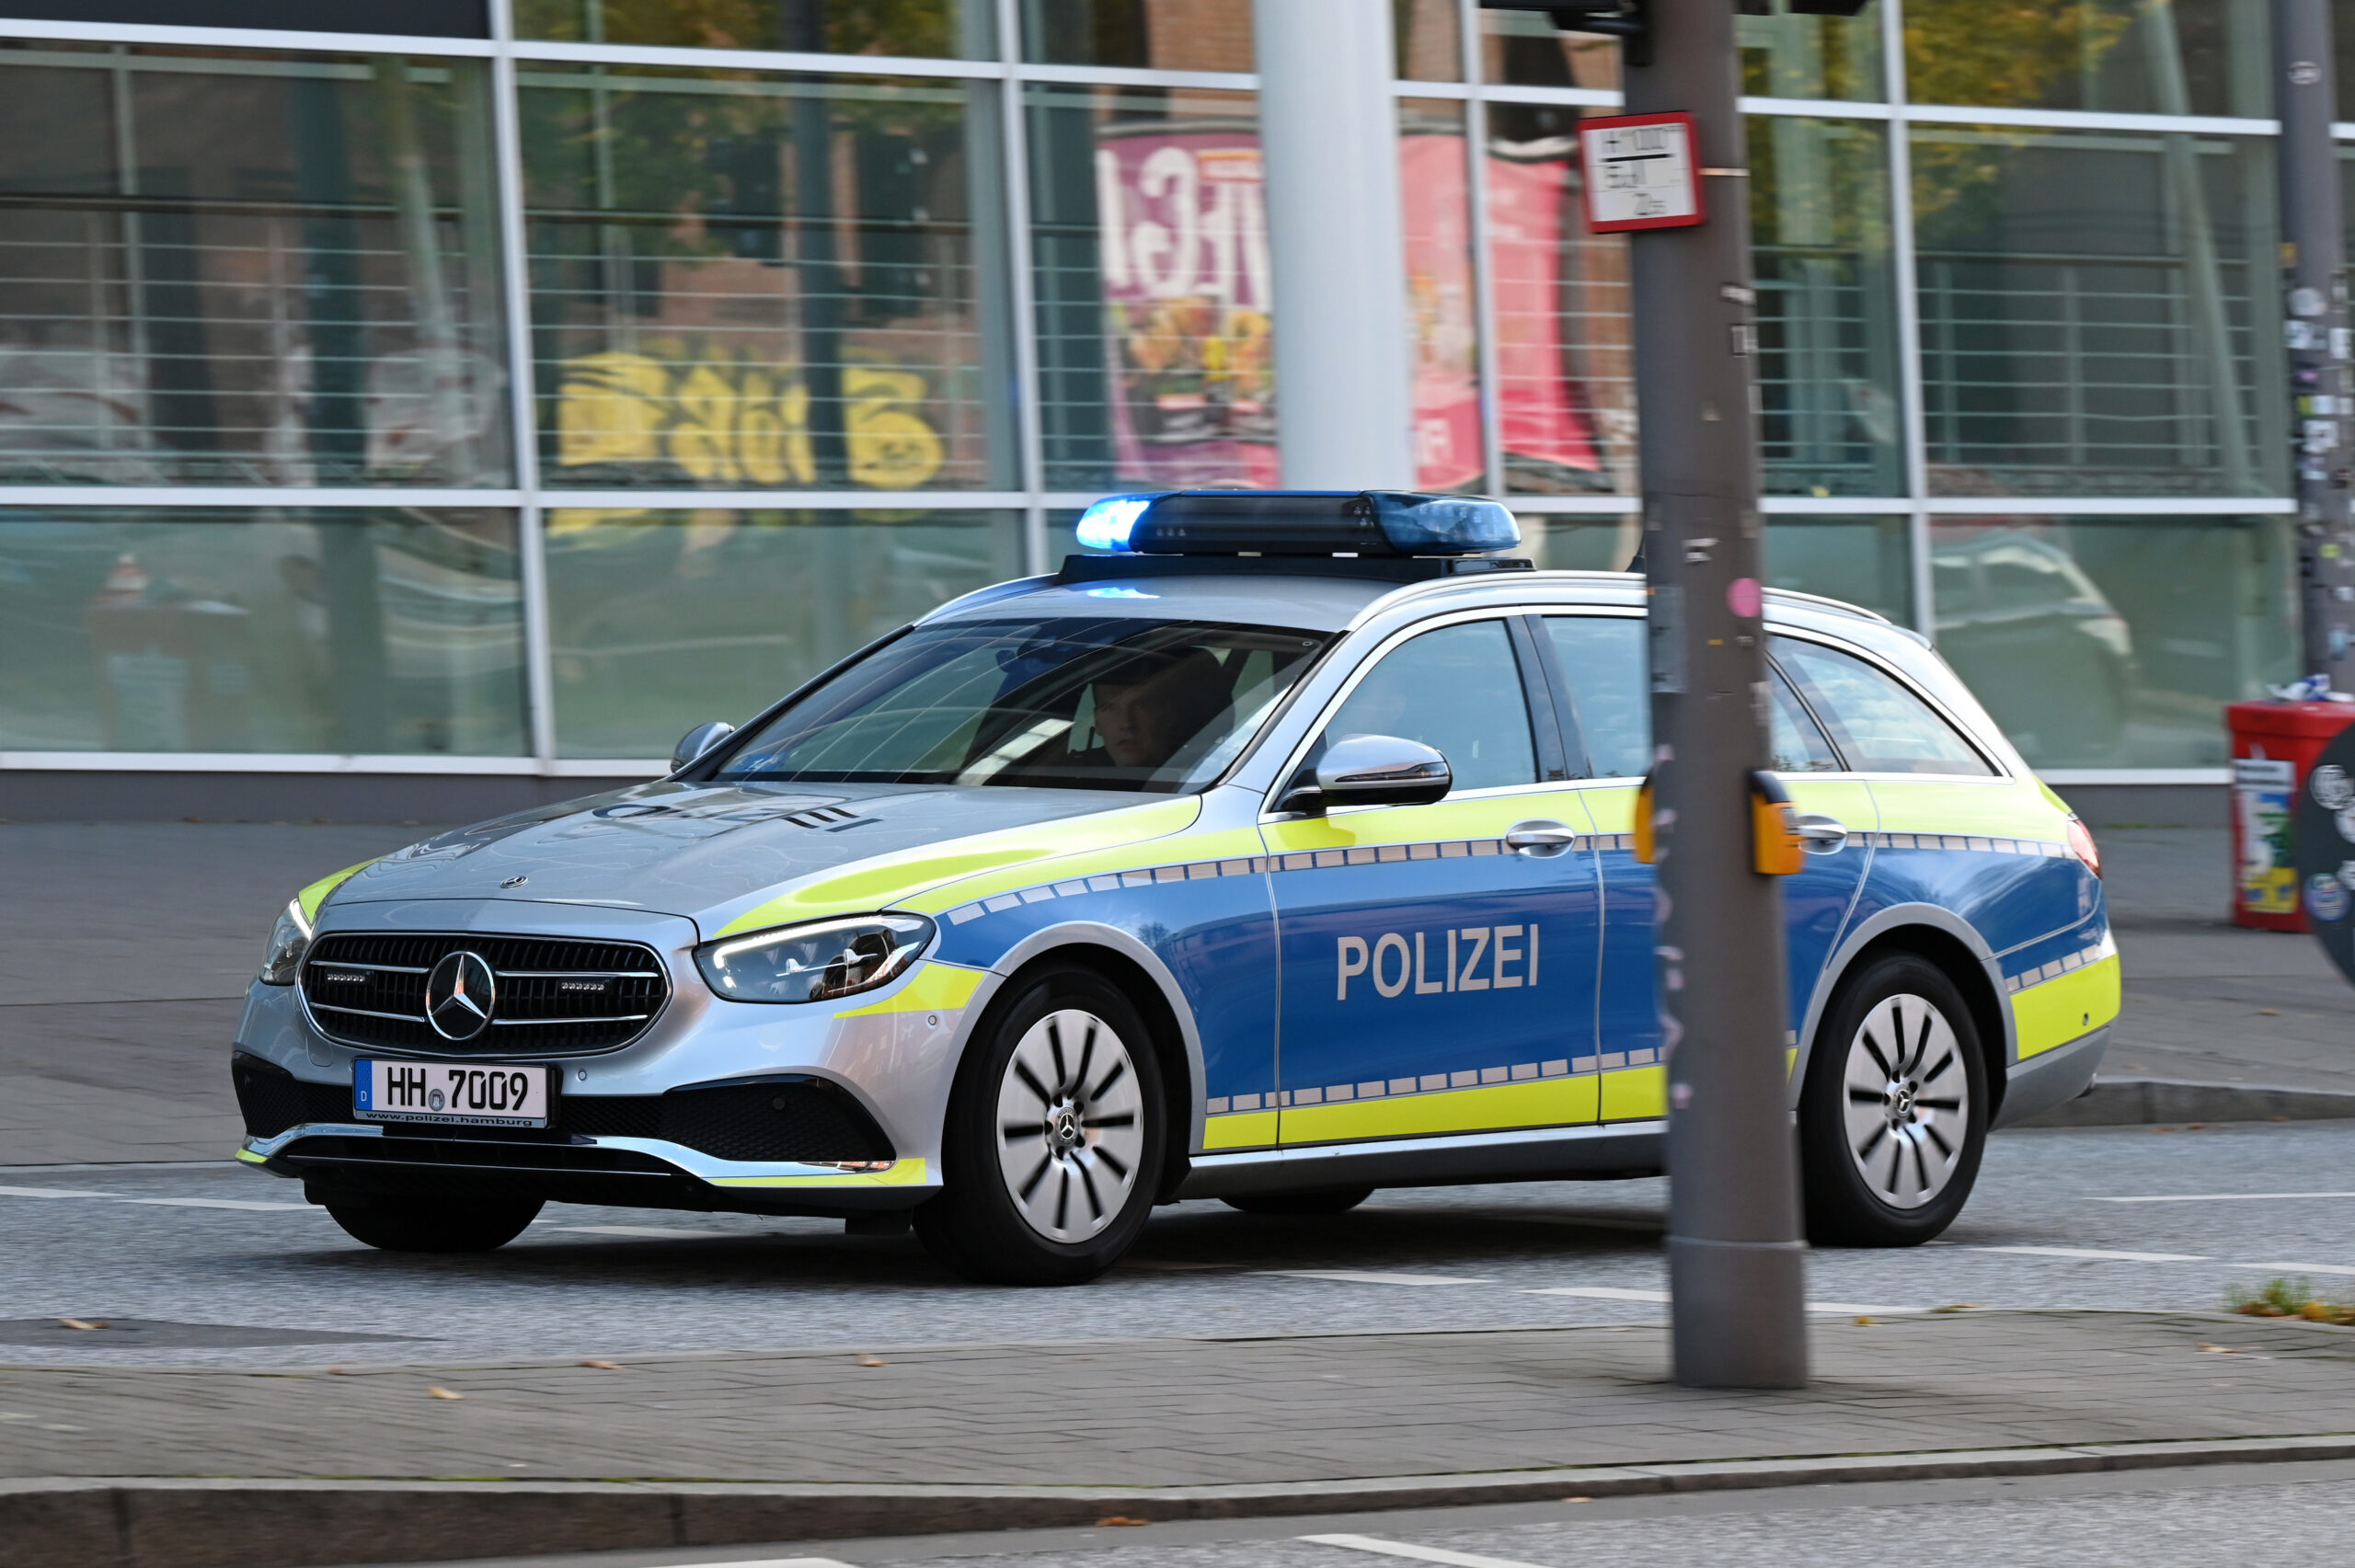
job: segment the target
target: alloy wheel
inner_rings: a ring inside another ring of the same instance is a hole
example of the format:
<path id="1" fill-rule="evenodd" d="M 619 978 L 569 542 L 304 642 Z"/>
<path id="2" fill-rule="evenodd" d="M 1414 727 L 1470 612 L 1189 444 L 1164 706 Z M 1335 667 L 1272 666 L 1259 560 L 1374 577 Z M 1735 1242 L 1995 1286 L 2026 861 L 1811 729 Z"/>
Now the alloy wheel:
<path id="1" fill-rule="evenodd" d="M 1048 1013 L 1025 1032 L 1007 1059 L 997 1097 L 1000 1169 L 1015 1207 L 1030 1229 L 1061 1243 L 1086 1241 L 1109 1226 L 1125 1208 L 1144 1158 L 1143 1097 L 1127 1045 L 1108 1023 L 1087 1011 L 1067 1009 Z"/>
<path id="2" fill-rule="evenodd" d="M 1846 1133 L 1850 1152 L 1867 1188 L 1883 1203 L 1900 1209 L 1915 1209 L 1936 1199 L 1952 1179 L 1967 1148 L 1970 1083 L 1952 1026 L 1938 1008 L 1920 995 L 1902 993 L 1885 998 L 1865 1017 L 1849 1047 L 1844 1073 Z"/>

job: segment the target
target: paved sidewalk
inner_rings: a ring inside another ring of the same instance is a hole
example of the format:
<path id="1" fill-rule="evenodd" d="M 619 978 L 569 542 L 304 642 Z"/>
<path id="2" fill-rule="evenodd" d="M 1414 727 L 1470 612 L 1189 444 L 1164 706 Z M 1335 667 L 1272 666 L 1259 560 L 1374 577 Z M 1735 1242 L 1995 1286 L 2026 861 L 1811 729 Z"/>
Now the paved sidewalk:
<path id="1" fill-rule="evenodd" d="M 1409 1476 L 1543 1468 L 2333 1434 L 2355 1432 L 2355 1332 L 2271 1321 L 2115 1313 L 1961 1312 L 1816 1325 L 1814 1386 L 1786 1393 L 1717 1393 L 1668 1384 L 1664 1332 L 1654 1326 L 1240 1340 L 1162 1340 L 779 1353 L 656 1359 L 612 1369 L 568 1363 L 291 1372 L 0 1369 L 0 1477 L 482 1478 L 1162 1487 Z M 1051 1323 L 1054 1293 L 1040 1291 L 1041 1325 Z"/>

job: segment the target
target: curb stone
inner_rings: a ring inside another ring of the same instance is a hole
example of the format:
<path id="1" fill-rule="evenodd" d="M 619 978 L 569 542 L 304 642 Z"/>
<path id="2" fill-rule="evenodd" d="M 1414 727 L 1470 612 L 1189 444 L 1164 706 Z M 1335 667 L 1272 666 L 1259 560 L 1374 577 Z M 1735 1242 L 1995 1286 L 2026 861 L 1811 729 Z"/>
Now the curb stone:
<path id="1" fill-rule="evenodd" d="M 2191 1082 L 2102 1075 L 2081 1095 L 2017 1125 L 2028 1127 L 2072 1127 L 2170 1124 L 2355 1118 L 2355 1093 L 2292 1088 Z"/>
<path id="2" fill-rule="evenodd" d="M 1282 1483 L 1154 1488 L 907 1485 L 864 1488 L 820 1484 L 196 1480 L 32 1480 L 0 1482 L 0 1568 L 308 1568 L 324 1565 L 1090 1526 L 1109 1513 L 1157 1522 L 1266 1517 L 1839 1483 L 2067 1474 L 2163 1468 L 2355 1459 L 2355 1433 L 2310 1436 L 1691 1462 Z"/>

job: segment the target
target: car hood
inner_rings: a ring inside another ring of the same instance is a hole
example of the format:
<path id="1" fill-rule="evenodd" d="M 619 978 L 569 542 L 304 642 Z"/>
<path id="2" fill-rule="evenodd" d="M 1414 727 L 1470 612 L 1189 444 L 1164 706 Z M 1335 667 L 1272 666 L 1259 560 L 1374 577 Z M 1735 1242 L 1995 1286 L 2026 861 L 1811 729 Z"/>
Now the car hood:
<path id="1" fill-rule="evenodd" d="M 782 920 L 880 908 L 915 890 L 998 867 L 1176 830 L 1194 818 L 1198 800 L 1102 792 L 1001 787 L 806 786 L 683 784 L 665 781 L 511 815 L 434 837 L 356 869 L 327 896 L 330 905 L 401 900 L 507 900 L 634 909 L 687 916 L 709 935 L 774 905 Z"/>

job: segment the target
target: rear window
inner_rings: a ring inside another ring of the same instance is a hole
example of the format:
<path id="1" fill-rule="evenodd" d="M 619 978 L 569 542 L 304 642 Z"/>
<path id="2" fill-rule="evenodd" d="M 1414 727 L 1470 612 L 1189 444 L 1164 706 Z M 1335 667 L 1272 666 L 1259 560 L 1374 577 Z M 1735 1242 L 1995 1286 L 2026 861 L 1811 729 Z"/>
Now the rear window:
<path id="1" fill-rule="evenodd" d="M 1544 623 L 1569 686 L 1569 697 L 1592 777 L 1639 777 L 1649 769 L 1649 693 L 1644 620 L 1627 617 L 1546 616 Z M 1840 759 L 1778 670 L 1771 676 L 1770 769 L 1780 773 L 1841 771 Z"/>
<path id="2" fill-rule="evenodd" d="M 1819 644 L 1776 635 L 1770 644 L 1775 656 L 1826 726 L 1852 770 L 1869 773 L 1991 775 L 1996 771 L 1960 733 L 1894 678 L 1858 658 Z"/>

